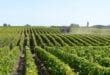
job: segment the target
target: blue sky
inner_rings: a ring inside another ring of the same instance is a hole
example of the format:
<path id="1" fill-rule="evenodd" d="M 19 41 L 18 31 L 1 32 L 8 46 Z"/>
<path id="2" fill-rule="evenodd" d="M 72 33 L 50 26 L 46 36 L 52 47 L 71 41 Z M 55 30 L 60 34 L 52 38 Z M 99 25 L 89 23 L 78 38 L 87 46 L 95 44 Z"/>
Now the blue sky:
<path id="1" fill-rule="evenodd" d="M 90 23 L 90 25 L 99 24 L 107 25 L 110 24 L 110 0 L 0 0 L 0 25 L 4 24 L 2 23 L 7 23 L 13 25 L 22 25 L 26 24 L 39 25 L 70 25 L 71 23 L 75 23 L 81 25 L 81 26 L 85 26 L 88 20 Z"/>

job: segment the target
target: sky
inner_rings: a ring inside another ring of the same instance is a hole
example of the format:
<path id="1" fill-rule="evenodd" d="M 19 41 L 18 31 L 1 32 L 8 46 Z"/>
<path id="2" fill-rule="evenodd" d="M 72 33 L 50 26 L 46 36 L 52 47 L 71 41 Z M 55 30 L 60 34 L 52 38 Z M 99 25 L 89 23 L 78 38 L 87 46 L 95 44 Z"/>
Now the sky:
<path id="1" fill-rule="evenodd" d="M 63 25 L 67 26 L 71 24 L 72 23 L 79 24 L 81 26 L 86 26 L 88 20 L 90 25 L 90 26 L 98 24 L 105 25 L 110 25 L 110 0 L 0 0 L 0 25 L 3 25 L 5 23 L 13 25 L 23 25 L 27 24 L 36 25 L 41 25 L 46 26 L 55 25 L 60 26 L 58 25 Z"/>

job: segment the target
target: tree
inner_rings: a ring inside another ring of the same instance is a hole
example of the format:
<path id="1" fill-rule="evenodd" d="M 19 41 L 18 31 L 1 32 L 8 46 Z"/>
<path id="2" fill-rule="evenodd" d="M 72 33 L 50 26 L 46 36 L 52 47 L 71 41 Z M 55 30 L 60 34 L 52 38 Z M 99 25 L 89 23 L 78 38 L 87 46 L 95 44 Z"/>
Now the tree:
<path id="1" fill-rule="evenodd" d="M 5 23 L 2 25 L 5 27 L 9 26 Z"/>
<path id="2" fill-rule="evenodd" d="M 70 24 L 70 27 L 78 28 L 79 26 L 79 24 Z"/>
<path id="3" fill-rule="evenodd" d="M 8 24 L 8 28 L 9 27 L 12 25 Z"/>
<path id="4" fill-rule="evenodd" d="M 27 24 L 24 26 L 32 26 L 28 24 Z"/>

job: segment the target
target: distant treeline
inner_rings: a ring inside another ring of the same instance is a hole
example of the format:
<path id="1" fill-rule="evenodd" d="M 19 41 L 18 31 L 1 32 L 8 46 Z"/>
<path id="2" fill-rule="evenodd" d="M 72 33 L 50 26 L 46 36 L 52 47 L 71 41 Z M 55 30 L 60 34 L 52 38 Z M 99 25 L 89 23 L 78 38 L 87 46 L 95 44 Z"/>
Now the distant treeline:
<path id="1" fill-rule="evenodd" d="M 109 29 L 110 27 L 110 25 L 105 26 L 103 25 L 95 25 L 90 27 L 94 28 L 98 28 L 103 29 L 101 28 L 105 29 Z"/>

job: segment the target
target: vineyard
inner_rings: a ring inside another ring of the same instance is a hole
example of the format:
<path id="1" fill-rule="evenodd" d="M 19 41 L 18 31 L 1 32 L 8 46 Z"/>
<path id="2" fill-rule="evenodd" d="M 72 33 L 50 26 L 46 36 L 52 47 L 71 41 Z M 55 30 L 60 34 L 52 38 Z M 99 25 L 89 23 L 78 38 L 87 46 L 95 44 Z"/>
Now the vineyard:
<path id="1" fill-rule="evenodd" d="M 107 35 L 93 34 L 64 34 L 60 32 L 59 28 L 45 27 L 1 27 L 0 30 L 0 75 L 110 75 L 110 35 L 106 34 Z"/>

